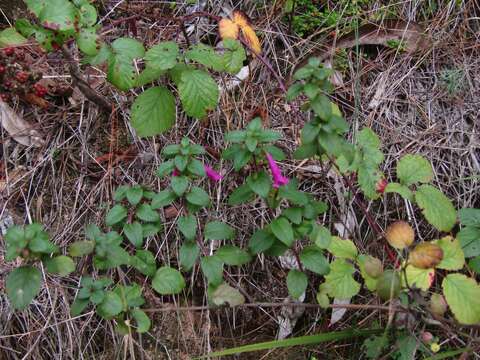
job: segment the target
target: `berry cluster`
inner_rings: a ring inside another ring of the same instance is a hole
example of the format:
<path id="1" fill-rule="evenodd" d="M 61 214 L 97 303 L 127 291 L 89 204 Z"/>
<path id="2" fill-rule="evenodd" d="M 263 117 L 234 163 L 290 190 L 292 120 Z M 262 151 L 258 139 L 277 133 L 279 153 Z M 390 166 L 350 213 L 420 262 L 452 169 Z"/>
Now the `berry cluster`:
<path id="1" fill-rule="evenodd" d="M 47 94 L 47 89 L 37 82 L 41 79 L 41 75 L 33 73 L 28 69 L 29 67 L 25 62 L 25 56 L 23 50 L 10 47 L 0 50 L 0 99 L 5 102 L 7 102 L 11 99 L 13 95 L 23 95 L 32 93 L 39 97 L 44 98 Z"/>

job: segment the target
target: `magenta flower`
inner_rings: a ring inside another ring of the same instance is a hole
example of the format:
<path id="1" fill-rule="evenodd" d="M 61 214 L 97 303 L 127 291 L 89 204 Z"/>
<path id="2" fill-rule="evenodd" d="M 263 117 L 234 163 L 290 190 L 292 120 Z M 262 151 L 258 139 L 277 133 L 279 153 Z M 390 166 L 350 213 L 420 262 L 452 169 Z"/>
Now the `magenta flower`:
<path id="1" fill-rule="evenodd" d="M 289 183 L 289 179 L 283 176 L 280 169 L 273 158 L 269 153 L 266 153 L 266 155 L 269 167 L 271 171 L 273 180 L 273 186 L 274 188 L 278 188 L 283 185 L 287 185 Z"/>
<path id="2" fill-rule="evenodd" d="M 173 168 L 175 169 L 173 170 L 171 175 L 174 176 L 178 176 L 182 174 L 180 172 L 177 168 Z"/>
<path id="3" fill-rule="evenodd" d="M 216 181 L 220 181 L 222 178 L 222 176 L 212 168 L 210 166 L 206 165 L 204 165 L 204 167 L 206 174 L 211 180 Z"/>

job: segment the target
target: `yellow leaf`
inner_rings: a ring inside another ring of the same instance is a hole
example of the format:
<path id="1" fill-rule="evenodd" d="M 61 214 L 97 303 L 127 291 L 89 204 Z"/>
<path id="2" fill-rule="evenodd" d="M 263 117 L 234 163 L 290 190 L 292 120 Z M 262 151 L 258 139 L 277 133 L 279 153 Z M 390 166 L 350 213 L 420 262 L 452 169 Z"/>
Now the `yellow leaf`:
<path id="1" fill-rule="evenodd" d="M 238 39 L 239 32 L 239 28 L 237 24 L 233 21 L 229 19 L 223 18 L 222 18 L 219 23 L 219 29 L 220 37 L 223 39 Z"/>
<path id="2" fill-rule="evenodd" d="M 240 28 L 247 27 L 247 26 L 250 27 L 250 23 L 247 16 L 242 12 L 237 10 L 236 9 L 233 13 L 233 20 Z"/>
<path id="3" fill-rule="evenodd" d="M 260 42 L 254 30 L 249 26 L 244 26 L 246 27 L 241 27 L 242 34 L 246 42 L 249 46 L 253 53 L 257 55 L 261 53 L 261 47 Z"/>

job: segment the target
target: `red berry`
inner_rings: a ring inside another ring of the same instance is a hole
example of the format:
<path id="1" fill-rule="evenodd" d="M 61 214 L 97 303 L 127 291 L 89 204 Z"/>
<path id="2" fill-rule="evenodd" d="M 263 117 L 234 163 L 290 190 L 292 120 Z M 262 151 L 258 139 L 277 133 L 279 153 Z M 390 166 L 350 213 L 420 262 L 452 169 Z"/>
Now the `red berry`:
<path id="1" fill-rule="evenodd" d="M 21 83 L 25 83 L 28 79 L 29 78 L 29 74 L 25 72 L 21 71 L 17 73 L 15 77 L 16 77 L 17 81 Z"/>
<path id="2" fill-rule="evenodd" d="M 376 191 L 379 193 L 384 193 L 385 189 L 388 184 L 387 180 L 385 179 L 381 179 L 377 182 L 376 187 Z"/>
<path id="3" fill-rule="evenodd" d="M 8 89 L 12 87 L 12 85 L 11 81 L 8 81 L 8 80 L 4 82 L 3 85 L 4 88 Z"/>
<path id="4" fill-rule="evenodd" d="M 1 95 L 0 93 L 0 97 L 2 101 L 7 102 L 10 100 L 10 95 L 6 93 L 2 93 Z"/>
<path id="5" fill-rule="evenodd" d="M 10 56 L 14 54 L 15 52 L 14 48 L 10 47 L 6 48 L 3 50 L 5 55 L 8 56 Z"/>
<path id="6" fill-rule="evenodd" d="M 45 87 L 38 83 L 37 83 L 34 85 L 35 95 L 39 97 L 44 97 L 47 93 L 47 89 Z"/>

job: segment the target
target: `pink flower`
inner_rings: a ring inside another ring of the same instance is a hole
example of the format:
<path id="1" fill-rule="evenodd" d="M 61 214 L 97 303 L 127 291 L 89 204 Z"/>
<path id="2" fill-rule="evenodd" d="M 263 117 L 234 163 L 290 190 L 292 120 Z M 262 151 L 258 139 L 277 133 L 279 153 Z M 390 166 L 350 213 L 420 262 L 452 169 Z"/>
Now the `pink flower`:
<path id="1" fill-rule="evenodd" d="M 204 167 L 206 174 L 211 180 L 216 181 L 220 181 L 222 178 L 222 176 L 217 172 L 209 166 L 208 165 L 204 165 Z"/>
<path id="2" fill-rule="evenodd" d="M 283 185 L 287 185 L 289 181 L 289 179 L 283 176 L 280 169 L 273 158 L 269 153 L 266 153 L 267 160 L 272 174 L 273 182 L 273 186 L 274 188 L 278 188 Z"/>
<path id="3" fill-rule="evenodd" d="M 177 168 L 173 168 L 175 169 L 173 170 L 171 175 L 174 176 L 178 176 L 182 174 L 180 172 Z"/>

